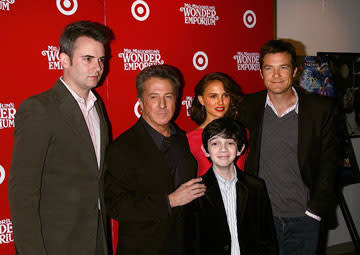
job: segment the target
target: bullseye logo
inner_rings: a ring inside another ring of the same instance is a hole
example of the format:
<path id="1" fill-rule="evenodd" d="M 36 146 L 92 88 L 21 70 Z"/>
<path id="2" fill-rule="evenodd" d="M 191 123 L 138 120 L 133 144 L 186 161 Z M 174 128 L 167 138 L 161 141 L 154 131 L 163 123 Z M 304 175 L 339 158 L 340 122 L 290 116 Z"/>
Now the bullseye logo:
<path id="1" fill-rule="evenodd" d="M 132 4 L 131 8 L 131 12 L 134 18 L 139 21 L 143 21 L 147 19 L 148 18 L 150 13 L 150 9 L 148 5 L 145 1 L 141 0 L 137 0 Z"/>
<path id="2" fill-rule="evenodd" d="M 140 103 L 138 100 L 134 106 L 134 112 L 137 118 L 140 118 L 141 116 L 141 110 Z"/>
<path id="3" fill-rule="evenodd" d="M 78 5 L 77 0 L 56 0 L 56 4 L 58 9 L 62 14 L 67 15 L 67 16 L 72 15 L 77 11 Z"/>
<path id="4" fill-rule="evenodd" d="M 253 28 L 256 24 L 256 15 L 252 10 L 248 10 L 244 13 L 243 17 L 243 21 L 246 27 L 251 28 Z"/>
<path id="5" fill-rule="evenodd" d="M 0 184 L 2 184 L 5 178 L 5 172 L 4 168 L 0 165 Z"/>
<path id="6" fill-rule="evenodd" d="M 207 68 L 208 64 L 208 58 L 205 52 L 201 51 L 199 51 L 195 53 L 193 57 L 193 64 L 196 69 L 201 71 Z"/>

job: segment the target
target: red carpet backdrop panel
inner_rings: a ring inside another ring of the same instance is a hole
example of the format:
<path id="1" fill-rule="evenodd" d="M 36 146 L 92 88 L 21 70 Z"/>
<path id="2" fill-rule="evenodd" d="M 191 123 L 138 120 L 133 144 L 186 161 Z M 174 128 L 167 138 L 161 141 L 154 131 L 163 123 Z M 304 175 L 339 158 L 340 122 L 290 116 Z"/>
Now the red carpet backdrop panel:
<path id="1" fill-rule="evenodd" d="M 136 98 L 135 79 L 138 72 L 149 65 L 168 64 L 177 67 L 184 77 L 184 88 L 179 103 L 180 109 L 175 123 L 187 131 L 197 126 L 189 118 L 188 109 L 191 105 L 195 85 L 205 74 L 216 71 L 227 73 L 240 85 L 244 94 L 264 89 L 259 73 L 259 49 L 262 44 L 273 37 L 273 0 L 260 0 L 256 1 L 244 0 L 213 1 L 207 0 L 134 0 L 119 1 L 115 0 L 0 0 L 0 10 L 1 33 L 0 48 L 1 52 L 0 79 L 0 254 L 14 254 L 12 225 L 9 212 L 7 188 L 13 142 L 14 120 L 18 106 L 25 98 L 42 92 L 53 86 L 56 80 L 62 73 L 62 67 L 60 63 L 58 41 L 61 31 L 68 23 L 79 20 L 92 20 L 108 25 L 114 32 L 115 38 L 111 47 L 111 58 L 109 62 L 109 72 L 104 82 L 97 90 L 105 103 L 112 126 L 113 136 L 117 136 L 135 123 L 141 112 Z M 112 234 L 116 245 L 116 233 Z"/>

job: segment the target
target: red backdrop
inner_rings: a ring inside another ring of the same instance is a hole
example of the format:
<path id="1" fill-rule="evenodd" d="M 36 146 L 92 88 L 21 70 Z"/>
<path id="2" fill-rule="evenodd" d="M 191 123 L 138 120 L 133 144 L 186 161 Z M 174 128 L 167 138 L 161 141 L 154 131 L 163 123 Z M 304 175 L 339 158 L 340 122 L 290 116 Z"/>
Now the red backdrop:
<path id="1" fill-rule="evenodd" d="M 32 1 L 10 0 L 0 0 L 0 20 L 2 27 L 0 44 L 1 56 L 0 73 L 0 239 L 0 254 L 14 254 L 12 228 L 7 198 L 7 187 L 13 140 L 14 116 L 19 105 L 25 98 L 48 89 L 53 85 L 62 72 L 58 57 L 58 39 L 62 29 L 70 22 L 83 19 L 97 21 L 108 25 L 113 31 L 116 38 L 112 45 L 112 57 L 110 61 L 110 71 L 103 85 L 97 89 L 105 102 L 113 129 L 113 137 L 117 136 L 136 122 L 138 109 L 136 104 L 135 75 L 147 65 L 167 63 L 179 68 L 184 76 L 185 82 L 177 124 L 185 130 L 190 130 L 196 126 L 187 115 L 187 109 L 191 103 L 194 87 L 203 75 L 215 71 L 225 72 L 240 84 L 244 93 L 254 92 L 263 88 L 259 73 L 259 59 L 258 50 L 263 43 L 273 37 L 273 0 L 229 0 L 225 1 L 201 0 L 174 0 L 170 1 L 152 0 L 123 1 L 111 0 L 42 0 Z"/>

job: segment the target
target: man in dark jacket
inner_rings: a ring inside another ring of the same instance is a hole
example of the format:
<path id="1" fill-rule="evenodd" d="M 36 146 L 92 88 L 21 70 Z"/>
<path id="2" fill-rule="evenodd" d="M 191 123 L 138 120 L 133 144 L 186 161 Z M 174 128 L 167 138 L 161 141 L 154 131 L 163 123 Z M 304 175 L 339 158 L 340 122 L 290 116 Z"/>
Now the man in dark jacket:
<path id="1" fill-rule="evenodd" d="M 302 89 L 296 89 L 292 86 L 297 70 L 295 63 L 296 54 L 295 49 L 290 43 L 280 40 L 270 40 L 260 49 L 260 57 L 261 75 L 267 90 L 245 96 L 240 106 L 240 121 L 250 130 L 250 144 L 249 153 L 245 167 L 245 172 L 260 176 L 265 181 L 271 201 L 280 254 L 316 254 L 320 223 L 335 206 L 336 202 L 334 184 L 338 158 L 338 145 L 336 133 L 336 104 L 330 99 L 322 96 L 305 93 Z"/>
<path id="2" fill-rule="evenodd" d="M 172 123 L 180 82 L 178 75 L 174 68 L 166 65 L 150 66 L 138 74 L 136 83 L 139 101 L 142 111 L 142 116 L 135 125 L 118 137 L 108 150 L 106 160 L 105 187 L 105 200 L 110 216 L 119 222 L 117 254 L 172 255 L 182 255 L 189 254 L 187 250 L 188 246 L 186 240 L 189 236 L 186 231 L 187 215 L 186 204 L 204 194 L 205 188 L 203 184 L 199 184 L 201 178 L 193 179 L 196 174 L 197 164 L 190 151 L 185 134 Z"/>

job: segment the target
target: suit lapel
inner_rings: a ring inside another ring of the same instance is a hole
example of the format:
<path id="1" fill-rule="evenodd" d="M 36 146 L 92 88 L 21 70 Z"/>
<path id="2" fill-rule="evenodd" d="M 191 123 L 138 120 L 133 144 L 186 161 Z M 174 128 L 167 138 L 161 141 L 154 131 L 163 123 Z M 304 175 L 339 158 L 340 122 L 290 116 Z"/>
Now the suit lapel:
<path id="1" fill-rule="evenodd" d="M 248 189 L 245 184 L 244 175 L 236 166 L 237 174 L 237 176 L 238 180 L 236 184 L 236 189 L 237 195 L 236 193 L 237 207 L 236 209 L 237 213 L 237 225 L 240 226 L 241 226 L 246 208 L 246 207 L 248 200 Z"/>
<path id="2" fill-rule="evenodd" d="M 134 129 L 136 140 L 134 138 L 134 143 L 139 143 L 139 155 L 143 155 L 140 164 L 146 164 L 145 169 L 152 165 L 152 167 L 156 166 L 156 173 L 153 173 L 159 181 L 159 183 L 162 183 L 171 185 L 171 191 L 173 188 L 173 181 L 170 174 L 170 170 L 168 166 L 168 163 L 166 159 L 157 147 L 150 134 L 146 131 L 144 126 L 141 122 L 141 119 L 134 125 Z"/>
<path id="3" fill-rule="evenodd" d="M 211 206 L 218 216 L 217 219 L 220 222 L 225 226 L 224 223 L 227 223 L 227 218 L 225 209 L 220 189 L 215 175 L 212 168 L 204 175 L 204 182 L 207 188 L 205 196 Z M 245 184 L 244 175 L 236 166 L 237 176 L 238 180 L 236 184 L 236 203 L 237 225 L 240 226 L 243 220 L 246 207 L 248 200 L 248 189 Z"/>
<path id="4" fill-rule="evenodd" d="M 97 167 L 97 162 L 96 155 L 89 131 L 82 113 L 80 108 L 78 104 L 71 94 L 59 79 L 55 85 L 54 84 L 53 90 L 57 98 L 60 113 L 59 117 L 63 118 L 65 123 L 70 126 L 71 130 L 76 133 L 77 136 L 81 138 L 83 144 L 84 149 L 87 149 L 93 160 L 95 160 Z"/>
<path id="5" fill-rule="evenodd" d="M 226 220 L 225 208 L 224 205 L 221 194 L 220 188 L 215 176 L 214 171 L 211 167 L 204 177 L 204 182 L 206 186 L 206 191 L 205 196 L 211 205 L 217 210 L 219 214 L 224 214 L 225 220 Z"/>
<path id="6" fill-rule="evenodd" d="M 312 111 L 311 106 L 308 101 L 307 103 L 306 96 L 302 91 L 298 90 L 297 91 L 299 99 L 298 125 L 298 158 L 299 166 L 300 170 L 303 169 L 304 163 L 305 163 L 306 151 L 310 151 L 311 145 L 309 137 L 311 137 L 311 132 L 312 128 L 311 125 L 307 125 L 307 123 L 311 123 L 311 121 L 306 121 L 307 119 L 311 119 L 311 113 Z"/>
<path id="7" fill-rule="evenodd" d="M 206 199 L 208 200 L 210 205 L 211 205 L 218 216 L 217 219 L 219 222 L 223 222 L 222 225 L 227 222 L 227 218 L 225 209 L 220 189 L 215 175 L 212 168 L 211 167 L 204 177 L 204 182 L 206 186 L 207 190 L 205 194 Z"/>
<path id="8" fill-rule="evenodd" d="M 100 163 L 100 168 L 101 170 L 104 162 L 105 151 L 109 141 L 109 137 L 107 121 L 104 114 L 104 110 L 99 98 L 98 99 L 95 103 L 96 110 L 98 114 L 100 122 L 100 142 L 101 140 L 100 147 L 100 158 L 101 156 Z"/>
<path id="9" fill-rule="evenodd" d="M 252 174 L 258 174 L 261 147 L 261 143 L 262 131 L 264 114 L 266 97 L 267 94 L 265 90 L 264 92 L 259 94 L 257 98 L 253 99 L 258 102 L 253 104 L 256 109 L 254 113 L 254 127 L 258 127 L 253 129 L 254 131 L 253 138 L 252 138 L 256 143 L 251 146 L 250 147 L 250 154 L 252 149 L 253 150 L 254 156 L 254 169 L 250 169 L 251 171 L 255 171 L 256 170 L 257 172 Z"/>

